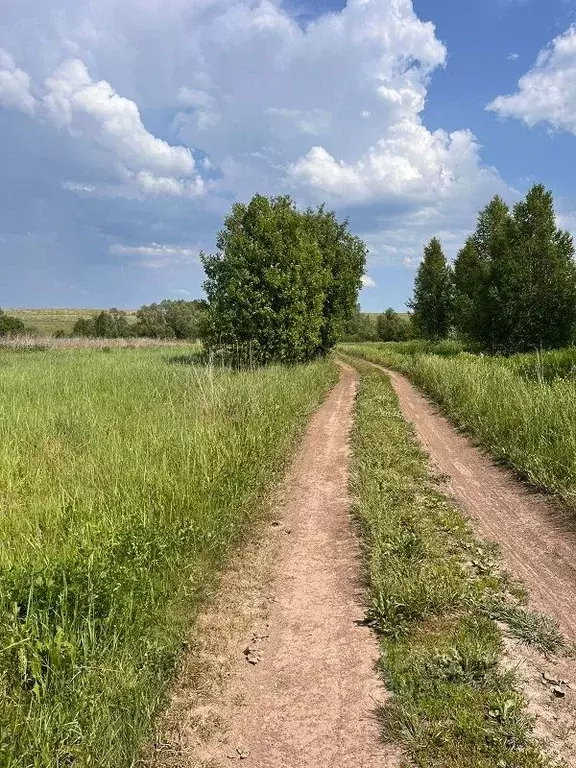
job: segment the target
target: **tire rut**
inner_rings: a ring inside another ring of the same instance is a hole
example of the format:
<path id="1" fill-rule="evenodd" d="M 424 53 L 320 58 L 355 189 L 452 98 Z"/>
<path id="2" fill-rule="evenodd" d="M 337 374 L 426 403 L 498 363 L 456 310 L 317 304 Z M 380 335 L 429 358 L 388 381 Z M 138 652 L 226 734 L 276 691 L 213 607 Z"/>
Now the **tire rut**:
<path id="1" fill-rule="evenodd" d="M 349 477 L 349 436 L 358 375 L 350 366 L 342 365 L 339 381 L 311 421 L 303 444 L 288 474 L 280 533 L 283 537 L 276 563 L 266 640 L 261 644 L 262 659 L 257 665 L 243 664 L 237 688 L 245 704 L 236 709 L 227 742 L 248 755 L 245 764 L 259 768 L 350 768 L 372 768 L 399 765 L 395 753 L 381 742 L 376 712 L 387 696 L 377 674 L 378 643 L 370 629 L 362 625 L 364 589 L 359 549 L 350 518 Z"/>
<path id="2" fill-rule="evenodd" d="M 388 375 L 396 392 L 404 418 L 413 423 L 418 437 L 428 453 L 431 463 L 443 474 L 448 476 L 447 490 L 466 513 L 476 531 L 485 538 L 499 544 L 506 569 L 527 586 L 532 607 L 555 618 L 563 632 L 572 639 L 576 639 L 576 517 L 553 499 L 518 480 L 512 472 L 495 464 L 492 459 L 476 447 L 470 439 L 456 430 L 404 376 L 373 363 L 368 363 Z"/>

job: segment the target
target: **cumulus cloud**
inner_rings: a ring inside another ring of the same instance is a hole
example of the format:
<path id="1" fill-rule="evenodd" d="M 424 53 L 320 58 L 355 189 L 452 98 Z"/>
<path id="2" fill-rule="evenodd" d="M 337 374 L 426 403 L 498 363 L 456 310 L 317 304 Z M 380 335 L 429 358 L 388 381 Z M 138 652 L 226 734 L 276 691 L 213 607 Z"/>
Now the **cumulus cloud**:
<path id="1" fill-rule="evenodd" d="M 362 283 L 362 287 L 366 289 L 374 288 L 376 287 L 376 283 L 372 277 L 366 274 L 361 277 Z"/>
<path id="2" fill-rule="evenodd" d="M 529 126 L 533 126 L 543 121 L 555 128 L 576 134 L 576 26 L 571 26 L 566 32 L 555 38 L 549 46 L 540 52 L 534 65 L 519 81 L 517 91 L 510 95 L 500 95 L 486 107 L 503 117 L 513 117 L 521 120 Z"/>
<path id="3" fill-rule="evenodd" d="M 300 205 L 325 200 L 344 216 L 352 210 L 354 228 L 374 246 L 374 258 L 402 264 L 403 259 L 418 257 L 423 236 L 473 227 L 476 210 L 493 194 L 508 191 L 496 170 L 482 163 L 480 146 L 469 130 L 429 131 L 422 118 L 431 77 L 446 64 L 447 52 L 432 23 L 419 19 L 410 0 L 348 0 L 345 7 L 304 24 L 281 0 L 100 0 L 61 0 L 57 16 L 38 0 L 34 19 L 23 13 L 21 0 L 5 0 L 17 25 L 0 27 L 0 44 L 17 54 L 18 65 L 44 87 L 35 88 L 38 133 L 57 130 L 59 148 L 70 140 L 70 149 L 49 169 L 63 168 L 55 186 L 74 193 L 82 220 L 103 238 L 108 259 L 110 242 L 145 242 L 142 248 L 158 248 L 157 242 L 192 241 L 210 250 L 218 224 L 234 199 L 246 199 L 256 191 L 266 194 L 291 193 Z M 133 258 L 158 263 L 177 256 L 131 252 Z M 106 208 L 108 194 L 118 198 Z M 69 208 L 72 195 L 62 192 Z"/>
<path id="4" fill-rule="evenodd" d="M 145 194 L 164 195 L 200 194 L 202 190 L 201 178 L 195 173 L 195 161 L 189 149 L 182 146 L 171 146 L 167 142 L 152 135 L 143 125 L 137 105 L 132 101 L 117 94 L 109 83 L 103 80 L 97 82 L 93 81 L 84 63 L 78 59 L 68 59 L 46 81 L 46 92 L 42 100 L 46 112 L 57 124 L 65 126 L 75 135 L 83 135 L 112 155 L 122 176 L 129 180 L 133 179 L 140 190 Z"/>
<path id="5" fill-rule="evenodd" d="M 17 67 L 12 56 L 0 48 L 0 105 L 9 108 L 14 108 L 31 115 L 35 112 L 36 106 L 36 100 L 31 92 L 31 80 L 28 74 Z"/>
<path id="6" fill-rule="evenodd" d="M 353 164 L 338 161 L 321 146 L 313 147 L 308 154 L 290 167 L 290 174 L 294 179 L 305 182 L 323 193 L 350 201 L 408 198 L 420 203 L 436 203 L 482 180 L 498 182 L 496 170 L 480 168 L 478 157 L 479 146 L 470 131 L 457 131 L 449 134 L 442 130 L 431 132 L 416 120 L 406 119 L 391 127 L 386 138 L 381 139 Z"/>
<path id="7" fill-rule="evenodd" d="M 84 62 L 78 59 L 67 59 L 45 80 L 45 92 L 42 98 L 42 114 L 59 126 L 64 127 L 76 138 L 82 137 L 91 145 L 102 149 L 107 153 L 120 180 L 127 189 L 132 186 L 144 195 L 157 196 L 197 196 L 204 192 L 203 178 L 197 173 L 194 157 L 188 147 L 174 146 L 150 133 L 143 125 L 138 107 L 135 102 L 119 95 L 107 81 L 93 81 Z M 26 72 L 17 68 L 11 56 L 0 49 L 0 104 L 33 114 L 38 111 L 36 101 L 30 92 L 30 78 Z M 66 180 L 61 187 L 74 192 L 97 192 L 96 187 Z"/>

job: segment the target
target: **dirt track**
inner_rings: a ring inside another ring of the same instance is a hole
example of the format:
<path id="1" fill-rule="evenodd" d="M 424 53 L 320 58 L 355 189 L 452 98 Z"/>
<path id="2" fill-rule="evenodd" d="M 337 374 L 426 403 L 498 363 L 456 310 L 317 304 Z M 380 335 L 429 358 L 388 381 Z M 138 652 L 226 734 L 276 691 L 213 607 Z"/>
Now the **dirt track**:
<path id="1" fill-rule="evenodd" d="M 429 454 L 431 462 L 442 473 L 448 476 L 448 491 L 466 512 L 475 529 L 484 537 L 500 544 L 505 565 L 511 574 L 523 581 L 529 590 L 531 606 L 555 617 L 565 634 L 576 639 L 576 517 L 549 498 L 517 480 L 511 472 L 498 466 L 475 446 L 470 439 L 456 431 L 451 425 L 416 389 L 404 376 L 374 364 L 370 364 L 388 374 L 398 396 L 404 417 L 414 424 L 418 436 Z"/>
<path id="2" fill-rule="evenodd" d="M 377 642 L 369 629 L 359 624 L 363 618 L 361 572 L 358 548 L 349 517 L 348 474 L 348 440 L 356 387 L 356 373 L 344 365 L 339 382 L 310 423 L 304 442 L 288 474 L 284 507 L 279 512 L 282 537 L 272 589 L 273 600 L 268 621 L 268 637 L 250 646 L 263 656 L 255 666 L 243 660 L 236 688 L 241 694 L 245 705 L 236 709 L 228 738 L 229 749 L 239 745 L 250 753 L 245 763 L 258 768 L 349 768 L 372 768 L 397 765 L 381 742 L 375 711 L 386 695 L 375 671 L 378 655 Z"/>
<path id="3" fill-rule="evenodd" d="M 353 368 L 342 364 L 340 379 L 309 424 L 302 445 L 272 503 L 273 519 L 225 573 L 220 590 L 199 620 L 200 637 L 192 636 L 190 652 L 182 661 L 167 712 L 160 723 L 152 764 L 157 768 L 228 767 L 235 758 L 254 768 L 397 768 L 400 762 L 398 749 L 383 744 L 376 712 L 388 696 L 376 670 L 379 655 L 376 637 L 364 624 L 364 590 L 359 547 L 350 516 L 348 443 L 358 376 Z"/>

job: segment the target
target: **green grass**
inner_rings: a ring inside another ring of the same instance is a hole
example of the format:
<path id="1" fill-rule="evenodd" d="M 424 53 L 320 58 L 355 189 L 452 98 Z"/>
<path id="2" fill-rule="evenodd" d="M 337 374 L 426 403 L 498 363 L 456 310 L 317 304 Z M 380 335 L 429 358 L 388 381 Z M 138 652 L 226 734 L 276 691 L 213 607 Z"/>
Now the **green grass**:
<path id="1" fill-rule="evenodd" d="M 394 695 L 382 715 L 385 734 L 392 741 L 400 742 L 412 764 L 426 768 L 540 768 L 551 765 L 532 734 L 532 724 L 525 712 L 525 701 L 515 677 L 501 668 L 502 636 L 489 611 L 493 610 L 503 620 L 506 607 L 517 634 L 537 647 L 544 634 L 533 631 L 536 618 L 520 604 L 518 590 L 510 586 L 507 578 L 498 569 L 493 546 L 476 541 L 458 510 L 438 490 L 428 473 L 427 460 L 400 412 L 397 399 L 387 377 L 356 360 L 361 377 L 352 442 L 353 454 L 353 491 L 364 544 L 371 589 L 371 606 L 367 616 L 381 635 L 382 665 L 386 681 Z"/>
<path id="2" fill-rule="evenodd" d="M 61 330 L 67 333 L 71 333 L 75 322 L 81 318 L 89 318 L 101 311 L 100 309 L 74 309 L 70 308 L 48 309 L 23 309 L 19 308 L 13 309 L 2 307 L 9 314 L 15 316 L 22 320 L 27 326 L 39 334 L 46 334 L 51 335 L 57 331 Z M 129 322 L 136 322 L 135 311 L 130 311 L 128 318 Z"/>
<path id="3" fill-rule="evenodd" d="M 437 403 L 454 422 L 486 447 L 491 454 L 506 462 L 532 483 L 557 494 L 572 506 L 576 506 L 576 385 L 570 377 L 562 378 L 558 374 L 569 369 L 575 353 L 571 350 L 529 356 L 523 355 L 506 359 L 461 353 L 447 358 L 434 354 L 404 354 L 392 344 L 380 345 L 342 345 L 343 350 L 371 361 L 389 366 L 404 373 Z M 537 373 L 547 369 L 546 375 Z"/>
<path id="4" fill-rule="evenodd" d="M 216 571 L 224 564 L 227 553 L 263 511 L 263 496 L 280 470 L 306 420 L 335 379 L 335 366 L 329 360 L 302 367 L 236 372 L 205 368 L 182 358 L 182 347 L 176 350 L 156 349 L 60 350 L 20 352 L 0 351 L 0 712 L 0 764 L 4 768 L 38 768 L 62 766 L 116 768 L 133 765 L 170 678 L 183 637 Z M 171 364 L 171 356 L 178 356 L 180 364 Z"/>

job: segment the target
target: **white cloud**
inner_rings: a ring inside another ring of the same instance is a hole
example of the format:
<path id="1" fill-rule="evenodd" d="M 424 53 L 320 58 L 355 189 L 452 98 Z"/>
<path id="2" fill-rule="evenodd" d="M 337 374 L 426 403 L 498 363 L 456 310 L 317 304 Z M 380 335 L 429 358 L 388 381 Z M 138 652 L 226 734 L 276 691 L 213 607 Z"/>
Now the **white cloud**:
<path id="1" fill-rule="evenodd" d="M 29 75 L 25 72 L 17 67 L 12 56 L 0 48 L 0 106 L 17 109 L 31 115 L 35 112 L 36 106 L 36 101 L 30 90 L 31 86 L 31 81 Z"/>
<path id="2" fill-rule="evenodd" d="M 140 266 L 151 269 L 164 269 L 178 265 L 185 264 L 189 264 L 191 260 L 197 260 L 200 252 L 200 248 L 192 247 L 188 245 L 171 245 L 154 242 L 146 245 L 133 245 L 115 244 L 110 247 L 110 254 L 122 256 L 134 256 L 138 257 L 137 262 Z"/>
<path id="3" fill-rule="evenodd" d="M 73 146 L 58 182 L 83 197 L 99 198 L 93 209 L 106 221 L 103 195 L 129 196 L 146 205 L 141 211 L 133 201 L 118 201 L 130 210 L 132 219 L 126 223 L 126 241 L 194 241 L 210 249 L 216 228 L 232 202 L 259 192 L 269 195 L 289 191 L 301 205 L 325 199 L 344 216 L 352 203 L 355 229 L 370 241 L 374 259 L 401 265 L 404 259 L 417 259 L 424 241 L 437 232 L 460 234 L 473 226 L 477 209 L 495 193 L 508 191 L 495 169 L 484 166 L 476 139 L 468 130 L 430 131 L 422 121 L 429 83 L 436 69 L 445 65 L 447 53 L 432 24 L 418 19 L 411 0 L 349 0 L 344 8 L 304 24 L 289 10 L 294 5 L 276 0 L 112 0 L 62 0 L 57 16 L 49 13 L 49 4 L 38 4 L 38 22 L 21 23 L 11 45 L 6 29 L 0 25 L 0 44 L 15 52 L 26 52 L 21 66 L 47 87 L 37 112 L 70 133 Z M 174 255 L 131 252 L 133 258 L 164 265 Z M 6 0 L 19 17 L 19 0 Z M 123 239 L 115 222 L 112 241 Z M 106 223 L 93 228 L 106 236 Z M 158 248 L 153 242 L 140 248 Z M 108 218 L 116 222 L 116 210 Z"/>
<path id="4" fill-rule="evenodd" d="M 360 201 L 373 199 L 409 198 L 422 204 L 438 202 L 461 192 L 483 180 L 498 182 L 496 170 L 479 168 L 478 154 L 479 148 L 473 135 L 468 131 L 459 131 L 449 134 L 442 130 L 430 132 L 417 120 L 405 119 L 390 128 L 387 137 L 381 139 L 353 164 L 338 161 L 321 146 L 313 147 L 307 155 L 291 166 L 290 173 L 293 179 L 307 183 L 322 193 L 349 201 Z"/>
<path id="5" fill-rule="evenodd" d="M 78 182 L 70 181 L 65 181 L 60 184 L 62 189 L 76 193 L 82 193 L 91 194 L 97 191 L 97 188 L 93 185 L 87 184 L 83 184 Z"/>
<path id="6" fill-rule="evenodd" d="M 79 59 L 69 59 L 63 62 L 45 82 L 45 92 L 42 98 L 40 114 L 39 104 L 30 93 L 30 76 L 25 72 L 17 68 L 11 56 L 0 48 L 0 104 L 22 110 L 32 115 L 46 116 L 60 127 L 66 127 L 72 137 L 84 139 L 89 145 L 105 151 L 110 159 L 112 168 L 119 180 L 123 194 L 129 195 L 131 187 L 136 193 L 146 196 L 197 196 L 204 193 L 204 181 L 197 171 L 193 155 L 186 146 L 174 146 L 150 133 L 143 125 L 138 107 L 135 102 L 119 95 L 107 81 L 93 81 L 83 61 Z M 97 186 L 62 180 L 61 187 L 70 191 L 84 193 L 98 191 Z M 119 189 L 100 187 L 101 192 L 119 193 Z"/>
<path id="7" fill-rule="evenodd" d="M 131 246 L 119 244 L 115 244 L 110 249 L 112 253 L 121 255 L 124 254 L 135 254 L 144 256 L 181 257 L 197 257 L 199 253 L 198 249 L 188 247 L 153 243 L 147 245 Z"/>
<path id="8" fill-rule="evenodd" d="M 312 135 L 317 135 L 325 133 L 330 130 L 332 117 L 331 113 L 324 110 L 318 109 L 305 110 L 270 107 L 265 110 L 266 114 L 286 119 L 292 121 L 300 133 Z"/>
<path id="9" fill-rule="evenodd" d="M 43 98 L 43 105 L 48 115 L 59 125 L 66 126 L 73 135 L 82 136 L 110 153 L 118 166 L 119 173 L 127 180 L 134 180 L 139 190 L 145 194 L 158 195 L 202 194 L 202 179 L 195 173 L 195 161 L 189 149 L 182 146 L 172 146 L 148 132 L 142 123 L 138 107 L 134 102 L 117 94 L 109 83 L 103 80 L 98 82 L 92 80 L 84 63 L 78 59 L 68 59 L 46 81 L 46 93 Z"/>
<path id="10" fill-rule="evenodd" d="M 576 134 L 576 27 L 572 26 L 564 33 L 554 39 L 550 45 L 539 53 L 535 65 L 519 80 L 517 93 L 509 95 L 500 95 L 486 107 L 503 117 L 513 117 L 521 120 L 531 127 L 543 121 L 558 129 L 565 130 Z"/>
<path id="11" fill-rule="evenodd" d="M 513 61 L 519 59 L 519 54 L 515 52 L 512 52 L 508 54 L 507 59 L 511 61 Z"/>
<path id="12" fill-rule="evenodd" d="M 361 277 L 362 283 L 362 287 L 366 289 L 374 288 L 376 287 L 376 283 L 372 277 L 366 274 Z"/>

